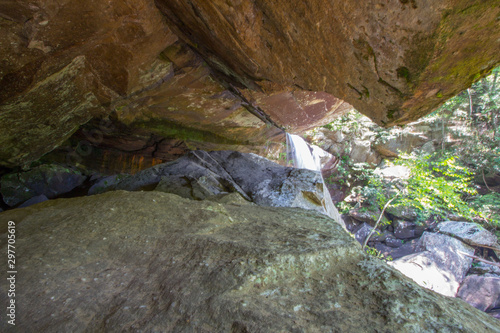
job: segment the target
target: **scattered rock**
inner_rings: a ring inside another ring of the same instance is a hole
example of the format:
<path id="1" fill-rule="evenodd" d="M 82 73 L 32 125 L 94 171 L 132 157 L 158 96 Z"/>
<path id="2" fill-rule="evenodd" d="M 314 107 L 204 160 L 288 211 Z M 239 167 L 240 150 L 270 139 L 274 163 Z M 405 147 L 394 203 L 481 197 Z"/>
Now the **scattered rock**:
<path id="1" fill-rule="evenodd" d="M 393 234 L 389 234 L 386 236 L 385 243 L 386 245 L 392 248 L 397 248 L 401 247 L 404 243 L 404 241 L 400 239 L 397 239 Z"/>
<path id="2" fill-rule="evenodd" d="M 388 157 L 398 157 L 400 153 L 409 153 L 414 149 L 423 145 L 428 139 L 424 136 L 418 133 L 413 133 L 409 132 L 397 136 L 393 136 L 383 143 L 379 143 L 374 145 L 374 149 L 381 155 Z"/>
<path id="3" fill-rule="evenodd" d="M 493 234 L 475 223 L 469 222 L 463 222 L 448 221 L 437 224 L 437 230 L 442 233 L 459 239 L 468 244 L 476 246 L 484 246 L 500 248 L 497 242 L 497 237 Z"/>
<path id="4" fill-rule="evenodd" d="M 500 267 L 492 265 L 482 262 L 478 261 L 480 262 L 475 262 L 469 271 L 468 274 L 475 275 L 473 274 L 480 275 L 496 275 L 500 277 Z"/>
<path id="5" fill-rule="evenodd" d="M 399 239 L 411 239 L 420 237 L 423 233 L 425 229 L 425 226 L 416 224 L 417 223 L 401 220 L 393 220 L 394 233 L 395 237 Z"/>
<path id="6" fill-rule="evenodd" d="M 12 173 L 4 175 L 0 180 L 1 186 L 0 191 L 6 204 L 13 207 L 33 197 L 43 195 L 50 199 L 69 192 L 83 184 L 87 177 L 80 172 L 72 168 L 54 164 L 48 164 L 39 166 L 25 172 Z"/>
<path id="7" fill-rule="evenodd" d="M 488 311 L 496 308 L 500 308 L 500 277 L 489 277 L 474 275 L 468 275 L 462 283 L 458 291 L 457 296 L 478 309 L 484 311 Z"/>
<path id="8" fill-rule="evenodd" d="M 500 320 L 500 309 L 493 309 L 495 310 L 491 310 L 487 312 L 487 313 L 495 318 Z"/>
<path id="9" fill-rule="evenodd" d="M 397 218 L 409 221 L 413 221 L 418 217 L 417 212 L 413 207 L 401 206 L 390 206 L 386 208 L 386 213 L 396 218 Z"/>
<path id="10" fill-rule="evenodd" d="M 390 256 L 393 260 L 401 258 L 420 251 L 419 244 L 419 240 L 414 240 L 407 242 L 402 243 L 400 240 L 395 240 L 399 242 L 399 246 L 395 247 L 390 247 L 383 243 L 375 243 L 375 248 L 383 254 L 386 258 Z"/>
<path id="11" fill-rule="evenodd" d="M 423 251 L 392 261 L 389 264 L 424 287 L 446 296 L 454 297 L 459 287 L 472 263 L 472 259 L 460 253 L 461 252 L 473 255 L 474 249 L 458 240 L 448 236 L 434 233 L 425 232 L 420 239 L 419 250 Z"/>
<path id="12" fill-rule="evenodd" d="M 353 163 L 358 163 L 369 162 L 366 160 L 370 159 L 371 155 L 371 145 L 370 141 L 354 140 L 351 144 L 350 161 Z"/>
<path id="13" fill-rule="evenodd" d="M 436 149 L 435 148 L 433 140 L 428 142 L 424 143 L 420 149 L 421 152 L 425 153 L 430 154 L 434 153 Z"/>
<path id="14" fill-rule="evenodd" d="M 375 170 L 375 174 L 377 174 L 382 177 L 389 180 L 396 179 L 408 179 L 410 175 L 410 171 L 407 167 L 397 165 L 399 166 L 387 166 L 383 168 L 380 168 Z"/>
<path id="15" fill-rule="evenodd" d="M 347 215 L 348 214 L 342 214 L 341 217 L 343 221 L 345 226 L 346 226 L 346 230 L 350 232 L 351 233 L 355 233 L 357 229 L 363 224 Z"/>
<path id="16" fill-rule="evenodd" d="M 370 233 L 372 229 L 373 231 L 373 227 L 372 227 L 366 223 L 364 223 L 355 231 L 354 235 L 356 240 L 361 244 L 363 244 L 366 239 L 366 238 Z M 374 233 L 374 236 L 376 236 L 376 233 Z"/>
<path id="17" fill-rule="evenodd" d="M 459 300 L 444 297 L 421 288 L 382 262 L 363 254 L 358 244 L 339 226 L 323 215 L 310 210 L 213 203 L 209 201 L 192 201 L 169 193 L 116 191 L 99 195 L 68 199 L 51 200 L 38 205 L 1 213 L 2 220 L 8 220 L 18 211 L 28 210 L 31 214 L 17 215 L 17 230 L 22 236 L 16 242 L 17 255 L 24 274 L 18 274 L 16 298 L 23 301 L 18 303 L 16 327 L 21 331 L 74 332 L 88 331 L 253 332 L 305 331 L 310 332 L 433 332 L 500 332 L 497 320 Z M 0 251 L 6 252 L 6 234 L 0 234 Z M 0 304 L 7 304 L 7 293 L 0 293 Z M 0 279 L 0 289 L 7 290 L 7 279 Z M 0 331 L 6 331 L 8 324 L 3 319 L 0 323 Z"/>
<path id="18" fill-rule="evenodd" d="M 365 207 L 359 207 L 361 208 L 356 208 L 349 211 L 349 216 L 359 221 L 368 223 L 369 224 L 373 226 L 374 226 L 380 216 L 381 212 L 380 210 L 374 211 L 369 209 Z M 386 225 L 390 224 L 388 219 L 384 215 L 379 225 L 382 229 L 384 225 Z"/>

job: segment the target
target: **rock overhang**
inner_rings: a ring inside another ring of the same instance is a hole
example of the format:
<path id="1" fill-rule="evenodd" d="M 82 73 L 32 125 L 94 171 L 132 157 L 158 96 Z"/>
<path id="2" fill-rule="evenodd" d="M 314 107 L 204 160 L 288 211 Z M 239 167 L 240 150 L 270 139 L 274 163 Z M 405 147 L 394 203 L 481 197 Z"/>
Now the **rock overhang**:
<path id="1" fill-rule="evenodd" d="M 305 3 L 267 2 L 252 0 L 233 2 L 195 0 L 190 2 L 153 0 L 111 2 L 104 4 L 82 1 L 58 5 L 42 0 L 33 3 L 25 1 L 0 5 L 1 44 L 5 47 L 0 73 L 1 164 L 6 166 L 27 165 L 60 145 L 91 119 L 111 117 L 116 123 L 126 125 L 131 137 L 159 137 L 183 140 L 189 148 L 236 148 L 248 151 L 282 139 L 282 129 L 298 132 L 326 123 L 353 106 L 380 124 L 387 126 L 406 123 L 424 115 L 487 73 L 498 64 L 500 1 L 401 1 L 352 3 L 347 1 L 328 2 L 316 0 Z"/>

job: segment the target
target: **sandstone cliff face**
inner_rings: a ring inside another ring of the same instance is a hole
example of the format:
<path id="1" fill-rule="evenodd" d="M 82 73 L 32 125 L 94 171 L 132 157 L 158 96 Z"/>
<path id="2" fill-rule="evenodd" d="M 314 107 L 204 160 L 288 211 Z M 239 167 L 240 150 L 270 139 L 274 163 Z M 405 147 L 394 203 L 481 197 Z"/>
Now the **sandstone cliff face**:
<path id="1" fill-rule="evenodd" d="M 500 332 L 497 320 L 457 299 L 448 298 L 421 288 L 382 262 L 363 254 L 359 245 L 340 226 L 321 214 L 296 208 L 266 208 L 240 202 L 223 204 L 209 201 L 191 201 L 172 194 L 156 192 L 128 192 L 118 191 L 90 197 L 52 200 L 35 206 L 0 213 L 1 221 L 15 220 L 17 224 L 16 258 L 19 271 L 17 283 L 17 328 L 22 331 L 57 332 L 139 331 L 184 332 L 438 332 Z M 0 235 L 0 248 L 6 252 L 6 233 Z M 1 289 L 6 291 L 8 281 L 3 278 L 0 282 Z M 5 304 L 7 293 L 0 293 L 0 303 Z M 5 331 L 7 323 L 3 319 L 0 328 Z"/>
<path id="2" fill-rule="evenodd" d="M 325 1 L 319 0 L 303 2 L 246 0 L 242 1 L 207 1 L 155 0 L 161 10 L 177 28 L 176 32 L 198 48 L 211 65 L 252 89 L 257 83 L 266 93 L 275 89 L 268 81 L 277 84 L 327 92 L 350 103 L 379 124 L 392 125 L 413 120 L 429 112 L 440 103 L 467 87 L 476 77 L 489 71 L 499 62 L 498 52 L 500 32 L 498 18 L 500 1 L 411 1 L 405 0 L 352 2 L 348 1 Z"/>
<path id="3" fill-rule="evenodd" d="M 22 1 L 0 3 L 0 44 L 3 50 L 0 67 L 0 164 L 8 166 L 26 165 L 59 146 L 84 124 L 95 118 L 110 118 L 121 131 L 100 133 L 104 138 L 91 142 L 95 147 L 105 146 L 113 151 L 120 150 L 118 141 L 124 142 L 123 133 L 144 143 L 141 149 L 147 150 L 149 141 L 181 140 L 183 147 L 211 149 L 218 148 L 252 151 L 283 138 L 279 127 L 293 131 L 301 131 L 325 123 L 354 106 L 380 124 L 404 123 L 430 112 L 434 107 L 485 74 L 499 62 L 499 1 L 464 0 L 363 2 L 313 0 L 302 3 L 248 0 L 240 1 L 172 1 L 154 0 L 96 2 L 92 0 L 38 1 Z M 161 154 L 178 143 L 169 143 Z"/>

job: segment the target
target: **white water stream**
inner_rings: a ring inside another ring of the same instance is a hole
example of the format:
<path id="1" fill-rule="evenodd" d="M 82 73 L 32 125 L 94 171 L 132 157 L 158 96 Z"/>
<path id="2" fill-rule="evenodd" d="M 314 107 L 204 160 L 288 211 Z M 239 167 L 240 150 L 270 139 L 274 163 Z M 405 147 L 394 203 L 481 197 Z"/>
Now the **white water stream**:
<path id="1" fill-rule="evenodd" d="M 321 166 L 320 155 L 316 146 L 309 146 L 300 136 L 292 134 L 286 133 L 287 147 L 287 156 L 288 160 L 292 161 L 295 168 L 308 169 L 319 173 L 321 177 L 323 188 L 323 197 L 321 201 L 325 214 L 330 217 L 345 228 L 345 225 L 338 211 L 334 205 L 321 173 Z"/>

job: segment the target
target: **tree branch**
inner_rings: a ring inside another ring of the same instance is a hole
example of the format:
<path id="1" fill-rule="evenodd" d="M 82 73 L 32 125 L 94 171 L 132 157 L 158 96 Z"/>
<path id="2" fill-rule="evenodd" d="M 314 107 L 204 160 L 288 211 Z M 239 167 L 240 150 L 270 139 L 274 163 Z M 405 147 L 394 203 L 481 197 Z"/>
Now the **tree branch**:
<path id="1" fill-rule="evenodd" d="M 362 249 L 364 250 L 365 249 L 370 238 L 373 234 L 377 228 L 381 220 L 386 209 L 393 200 L 396 199 L 399 194 L 399 191 L 395 196 L 386 203 L 374 227 L 370 232 L 364 241 Z"/>

